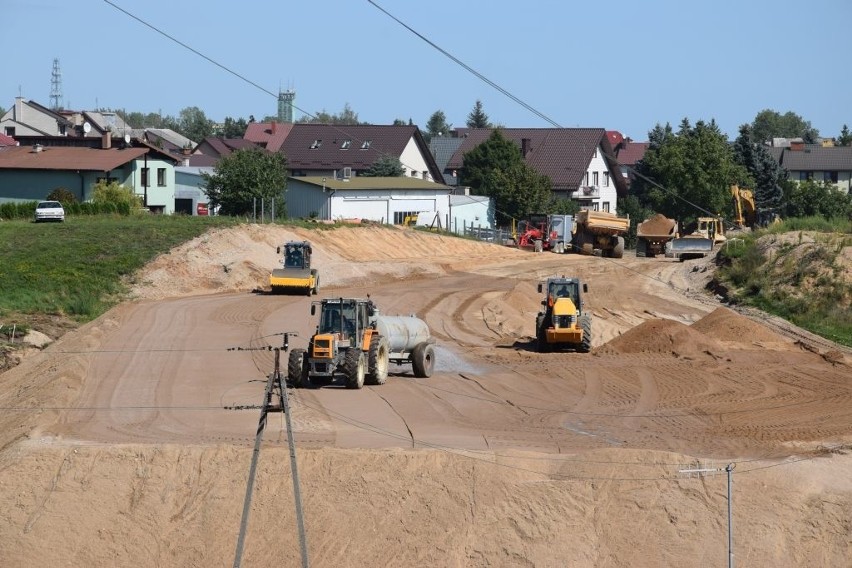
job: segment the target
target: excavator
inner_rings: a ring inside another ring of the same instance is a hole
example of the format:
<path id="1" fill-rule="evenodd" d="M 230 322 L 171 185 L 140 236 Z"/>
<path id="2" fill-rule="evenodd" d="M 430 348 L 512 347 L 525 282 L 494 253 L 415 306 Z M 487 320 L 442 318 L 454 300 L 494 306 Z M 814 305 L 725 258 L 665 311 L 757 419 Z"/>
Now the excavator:
<path id="1" fill-rule="evenodd" d="M 734 217 L 733 221 L 736 226 L 740 228 L 753 227 L 756 222 L 756 209 L 754 195 L 752 190 L 741 188 L 736 184 L 731 184 L 730 189 L 732 197 L 734 209 Z"/>

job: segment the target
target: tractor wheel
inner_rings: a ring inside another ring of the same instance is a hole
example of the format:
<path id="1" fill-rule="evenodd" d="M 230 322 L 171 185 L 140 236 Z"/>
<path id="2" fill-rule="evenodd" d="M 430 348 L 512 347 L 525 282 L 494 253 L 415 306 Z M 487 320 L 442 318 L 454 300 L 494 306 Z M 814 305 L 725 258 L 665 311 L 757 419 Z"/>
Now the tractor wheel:
<path id="1" fill-rule="evenodd" d="M 374 335 L 371 340 L 368 358 L 368 373 L 365 380 L 369 384 L 380 385 L 385 383 L 387 379 L 389 366 L 389 342 L 384 336 L 378 335 Z"/>
<path id="2" fill-rule="evenodd" d="M 434 368 L 434 349 L 431 344 L 425 343 L 419 343 L 414 349 L 411 356 L 413 371 L 416 378 L 427 378 L 431 376 Z"/>
<path id="3" fill-rule="evenodd" d="M 360 389 L 364 386 L 366 371 L 366 358 L 363 352 L 357 348 L 349 348 L 346 352 L 343 364 L 345 376 L 346 387 L 352 389 Z"/>
<path id="4" fill-rule="evenodd" d="M 578 351 L 582 353 L 588 353 L 591 349 L 592 335 L 591 324 L 592 326 L 591 317 L 587 315 L 582 315 L 580 323 L 583 333 L 583 334 L 580 346 L 578 347 Z"/>
<path id="5" fill-rule="evenodd" d="M 546 333 L 546 328 L 544 324 L 544 316 L 538 316 L 536 323 L 536 343 L 537 351 L 541 353 L 551 352 L 551 345 L 547 342 Z"/>
<path id="6" fill-rule="evenodd" d="M 611 256 L 614 258 L 622 258 L 624 250 L 624 237 L 618 236 L 615 240 L 615 245 L 611 252 Z"/>
<path id="7" fill-rule="evenodd" d="M 289 355 L 288 366 L 288 380 L 295 388 L 306 387 L 310 386 L 309 372 L 309 365 L 306 356 L 306 350 L 299 348 L 292 350 Z"/>

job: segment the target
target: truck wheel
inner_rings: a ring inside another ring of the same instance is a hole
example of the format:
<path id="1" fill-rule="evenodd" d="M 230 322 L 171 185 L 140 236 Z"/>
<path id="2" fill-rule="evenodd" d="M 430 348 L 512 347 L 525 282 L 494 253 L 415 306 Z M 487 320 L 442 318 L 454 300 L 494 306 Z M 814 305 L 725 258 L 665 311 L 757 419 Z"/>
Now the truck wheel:
<path id="1" fill-rule="evenodd" d="M 389 344 L 386 337 L 379 335 L 374 335 L 371 341 L 368 359 L 368 373 L 365 380 L 369 384 L 380 385 L 385 383 L 388 375 L 389 361 Z"/>
<path id="2" fill-rule="evenodd" d="M 611 256 L 614 258 L 622 258 L 624 250 L 624 238 L 620 236 L 615 238 L 615 243 Z"/>
<path id="3" fill-rule="evenodd" d="M 418 378 L 427 378 L 431 376 L 434 368 L 434 350 L 431 344 L 425 343 L 419 343 L 414 349 L 411 356 L 414 375 Z"/>
<path id="4" fill-rule="evenodd" d="M 346 379 L 346 387 L 352 389 L 360 389 L 364 386 L 366 371 L 366 359 L 363 352 L 357 348 L 349 348 L 346 352 L 343 365 Z"/>
<path id="5" fill-rule="evenodd" d="M 581 343 L 578 349 L 579 352 L 584 353 L 588 353 L 591 349 L 592 336 L 591 325 L 591 318 L 587 315 L 583 315 L 580 322 L 583 333 Z"/>
<path id="6" fill-rule="evenodd" d="M 298 348 L 290 351 L 288 362 L 288 381 L 296 388 L 306 387 L 310 386 L 309 373 L 309 365 L 306 357 L 306 353 L 305 349 Z"/>

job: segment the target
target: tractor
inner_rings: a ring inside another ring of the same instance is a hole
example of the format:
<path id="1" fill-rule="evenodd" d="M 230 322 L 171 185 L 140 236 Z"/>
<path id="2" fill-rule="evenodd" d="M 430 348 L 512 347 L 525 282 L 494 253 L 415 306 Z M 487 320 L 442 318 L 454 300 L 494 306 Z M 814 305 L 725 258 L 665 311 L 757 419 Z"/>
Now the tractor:
<path id="1" fill-rule="evenodd" d="M 369 297 L 365 299 L 343 298 L 329 298 L 311 303 L 311 314 L 315 316 L 317 306 L 321 307 L 317 331 L 311 338 L 308 349 L 292 349 L 288 362 L 288 380 L 295 388 L 332 383 L 337 376 L 343 376 L 345 387 L 360 390 L 365 384 L 380 385 L 386 383 L 390 362 L 398 365 L 411 364 L 416 378 L 431 377 L 435 362 L 434 341 L 425 322 L 413 316 L 381 316 L 377 307 Z"/>
<path id="2" fill-rule="evenodd" d="M 591 350 L 591 315 L 586 313 L 583 306 L 582 294 L 588 291 L 587 285 L 580 283 L 579 279 L 562 276 L 549 278 L 544 282 L 538 284 L 538 293 L 547 292 L 542 302 L 542 309 L 536 317 L 536 343 L 538 352 L 548 352 L 556 348 L 570 347 L 583 354 Z"/>

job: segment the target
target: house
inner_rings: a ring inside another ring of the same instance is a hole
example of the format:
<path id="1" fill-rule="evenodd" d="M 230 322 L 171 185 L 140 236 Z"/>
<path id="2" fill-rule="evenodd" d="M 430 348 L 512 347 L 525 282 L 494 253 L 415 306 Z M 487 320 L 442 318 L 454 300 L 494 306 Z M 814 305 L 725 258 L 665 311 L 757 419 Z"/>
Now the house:
<path id="1" fill-rule="evenodd" d="M 262 123 L 252 122 L 248 124 L 243 137 L 246 140 L 252 142 L 273 152 L 277 152 L 281 150 L 282 145 L 295 124 L 289 123 L 280 123 L 276 122 Z"/>
<path id="2" fill-rule="evenodd" d="M 416 216 L 421 213 L 434 213 L 442 227 L 447 227 L 452 218 L 450 195 L 453 188 L 430 181 L 408 177 L 360 177 L 342 178 L 310 176 L 293 176 L 288 179 L 286 197 L 288 216 L 295 218 L 316 218 L 326 220 L 349 219 L 365 219 L 386 224 L 402 224 L 406 218 Z M 487 218 L 488 202 L 471 202 L 471 211 L 473 203 L 479 203 L 479 213 L 483 218 Z"/>
<path id="3" fill-rule="evenodd" d="M 622 176 L 628 184 L 628 192 L 634 178 L 633 172 L 639 162 L 644 156 L 650 146 L 650 142 L 634 142 L 627 138 L 622 141 L 615 149 L 620 171 Z"/>
<path id="4" fill-rule="evenodd" d="M 398 159 L 403 167 L 405 176 L 443 184 L 444 178 L 417 126 L 411 125 L 342 125 L 298 123 L 293 125 L 279 150 L 286 156 L 291 175 L 297 177 L 344 177 L 355 178 L 384 156 Z"/>
<path id="5" fill-rule="evenodd" d="M 602 128 L 500 128 L 502 135 L 517 144 L 527 165 L 551 180 L 553 192 L 557 196 L 578 201 L 582 208 L 616 212 L 616 199 L 627 195 L 627 182 L 622 176 L 606 131 Z M 447 164 L 443 172 L 462 172 L 464 155 L 489 138 L 494 129 L 470 129 L 465 132 L 462 143 Z"/>
<path id="6" fill-rule="evenodd" d="M 211 136 L 206 138 L 196 147 L 194 151 L 189 157 L 189 165 L 196 167 L 208 167 L 212 168 L 221 158 L 229 156 L 236 150 L 250 148 L 259 148 L 258 144 L 243 138 L 229 139 Z"/>
<path id="7" fill-rule="evenodd" d="M 107 132 L 100 139 L 72 137 L 21 136 L 21 146 L 0 148 L 0 201 L 40 200 L 59 186 L 68 189 L 81 201 L 91 200 L 94 185 L 101 180 L 114 181 L 131 188 L 142 198 L 143 204 L 153 212 L 169 214 L 175 211 L 175 178 L 174 167 L 178 160 L 169 154 L 144 142 L 127 139 L 117 142 Z"/>
<path id="8" fill-rule="evenodd" d="M 212 174 L 214 170 L 210 167 L 184 166 L 175 166 L 175 213 L 190 215 L 208 215 L 208 199 L 204 190 L 206 186 L 202 173 Z"/>
<path id="9" fill-rule="evenodd" d="M 447 169 L 447 165 L 452 157 L 464 141 L 464 137 L 438 135 L 440 136 L 433 136 L 429 143 L 429 147 L 439 169 L 443 173 L 445 182 L 449 185 L 459 185 L 459 179 L 456 170 Z"/>
<path id="10" fill-rule="evenodd" d="M 792 141 L 787 145 L 768 148 L 769 152 L 787 172 L 788 179 L 796 181 L 814 180 L 834 184 L 837 188 L 846 193 L 852 193 L 852 147 L 846 146 L 826 147 L 820 144 L 806 144 L 799 139 Z"/>
<path id="11" fill-rule="evenodd" d="M 69 134 L 74 124 L 63 116 L 33 101 L 26 101 L 21 97 L 17 97 L 13 106 L 0 117 L 0 132 L 8 136 L 14 137 L 31 135 L 36 136 L 65 136 Z"/>

